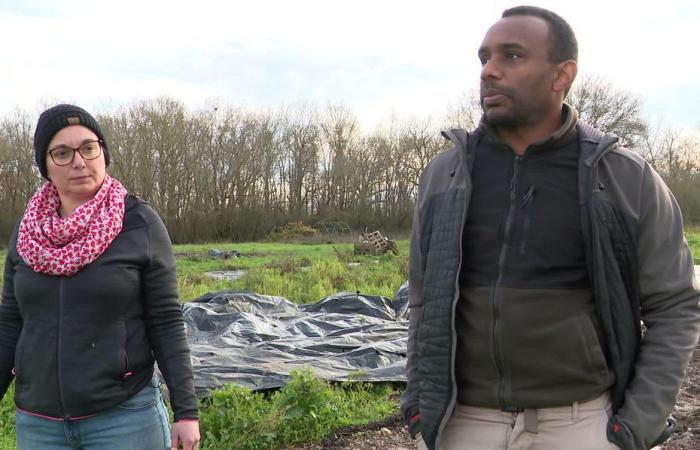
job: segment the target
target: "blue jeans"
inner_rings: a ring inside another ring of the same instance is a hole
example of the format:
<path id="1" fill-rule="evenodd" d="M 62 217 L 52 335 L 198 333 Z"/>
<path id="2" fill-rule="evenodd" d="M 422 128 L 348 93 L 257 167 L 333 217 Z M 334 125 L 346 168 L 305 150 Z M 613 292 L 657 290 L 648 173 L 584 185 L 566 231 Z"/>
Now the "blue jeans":
<path id="1" fill-rule="evenodd" d="M 156 381 L 152 381 L 142 390 L 118 406 L 102 413 L 84 419 L 63 421 L 39 417 L 20 410 L 16 411 L 16 430 L 18 450 L 158 450 L 170 449 L 169 419 Z"/>

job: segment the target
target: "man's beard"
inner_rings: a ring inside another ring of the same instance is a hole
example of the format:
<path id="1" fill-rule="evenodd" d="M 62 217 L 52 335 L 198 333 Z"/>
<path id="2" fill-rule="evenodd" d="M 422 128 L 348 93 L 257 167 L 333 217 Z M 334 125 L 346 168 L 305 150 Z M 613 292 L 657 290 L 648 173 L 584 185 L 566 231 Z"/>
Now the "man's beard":
<path id="1" fill-rule="evenodd" d="M 537 108 L 530 105 L 526 106 L 515 103 L 511 103 L 511 107 L 504 110 L 492 109 L 488 110 L 484 105 L 482 99 L 481 105 L 486 121 L 491 127 L 499 129 L 516 129 L 523 126 L 531 124 L 534 118 L 538 116 L 537 112 Z M 510 97 L 512 102 L 513 97 Z"/>

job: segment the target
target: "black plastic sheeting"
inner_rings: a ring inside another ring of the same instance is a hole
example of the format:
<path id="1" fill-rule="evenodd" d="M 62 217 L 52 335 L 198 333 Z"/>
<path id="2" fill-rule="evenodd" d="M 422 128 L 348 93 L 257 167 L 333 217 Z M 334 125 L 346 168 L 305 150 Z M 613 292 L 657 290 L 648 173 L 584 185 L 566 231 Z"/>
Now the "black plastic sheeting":
<path id="1" fill-rule="evenodd" d="M 199 397 L 205 396 L 212 390 L 225 384 L 232 383 L 259 391 L 281 387 L 288 383 L 290 371 L 305 367 L 311 368 L 316 376 L 331 381 L 406 382 L 405 361 L 408 324 L 408 290 L 406 282 L 399 290 L 393 300 L 386 297 L 339 293 L 313 304 L 297 305 L 281 297 L 229 291 L 210 293 L 182 305 L 192 357 L 196 391 Z"/>

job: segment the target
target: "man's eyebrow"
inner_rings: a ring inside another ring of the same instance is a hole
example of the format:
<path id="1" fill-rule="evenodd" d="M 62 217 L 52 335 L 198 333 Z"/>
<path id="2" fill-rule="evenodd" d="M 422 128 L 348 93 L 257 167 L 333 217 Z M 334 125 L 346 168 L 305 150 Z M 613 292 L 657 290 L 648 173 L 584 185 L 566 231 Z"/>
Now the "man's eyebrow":
<path id="1" fill-rule="evenodd" d="M 525 50 L 525 46 L 524 48 L 521 44 L 515 43 L 502 43 L 504 44 L 499 44 L 498 47 L 503 50 Z"/>
<path id="2" fill-rule="evenodd" d="M 527 49 L 518 43 L 510 43 L 506 42 L 508 43 L 504 43 L 496 45 L 496 49 L 503 51 L 504 50 L 525 50 Z M 480 56 L 485 54 L 489 54 L 491 52 L 490 47 L 486 46 L 481 46 L 478 50 L 477 54 Z"/>

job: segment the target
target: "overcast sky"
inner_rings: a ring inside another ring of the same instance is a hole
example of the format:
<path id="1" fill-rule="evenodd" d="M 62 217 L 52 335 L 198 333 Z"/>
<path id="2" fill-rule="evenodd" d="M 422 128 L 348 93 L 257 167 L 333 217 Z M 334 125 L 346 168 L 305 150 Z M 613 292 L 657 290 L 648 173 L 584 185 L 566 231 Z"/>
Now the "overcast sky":
<path id="1" fill-rule="evenodd" d="M 522 3 L 509 1 L 485 1 L 279 0 L 218 1 L 212 0 L 53 0 L 0 0 L 0 118 L 19 107 L 36 115 L 43 105 L 61 101 L 75 102 L 94 112 L 163 94 L 180 100 L 193 109 L 212 98 L 253 108 L 305 100 L 324 105 L 329 102 L 347 104 L 366 127 L 391 117 L 440 116 L 463 94 L 477 87 L 480 67 L 476 53 L 484 34 L 504 9 Z M 697 46 L 700 41 L 700 4 L 697 0 L 635 1 L 597 0 L 573 1 L 529 1 L 555 11 L 569 21 L 577 35 L 580 49 L 579 72 L 599 75 L 643 99 L 647 119 L 678 127 L 700 127 L 700 60 Z"/>

